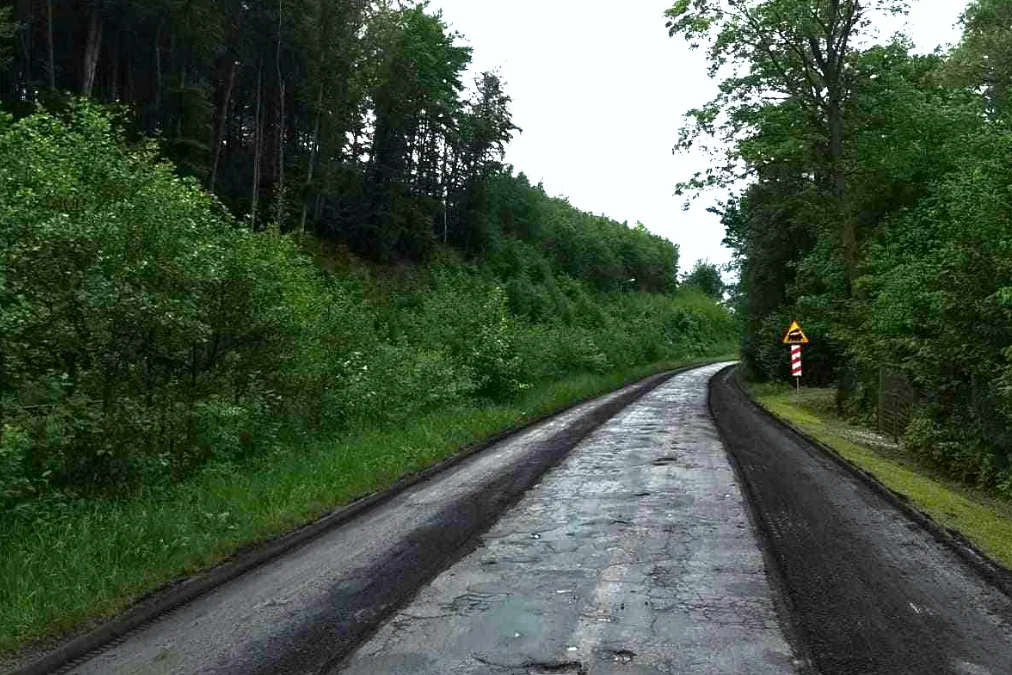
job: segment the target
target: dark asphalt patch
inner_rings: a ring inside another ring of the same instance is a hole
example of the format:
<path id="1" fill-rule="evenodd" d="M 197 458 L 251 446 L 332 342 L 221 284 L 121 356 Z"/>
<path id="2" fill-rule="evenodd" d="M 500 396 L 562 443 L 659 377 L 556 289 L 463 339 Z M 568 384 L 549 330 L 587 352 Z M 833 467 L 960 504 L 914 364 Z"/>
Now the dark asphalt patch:
<path id="1" fill-rule="evenodd" d="M 629 650 L 618 650 L 611 653 L 614 661 L 622 663 L 631 663 L 635 658 L 635 653 Z"/>
<path id="2" fill-rule="evenodd" d="M 576 675 L 586 675 L 587 671 L 585 667 L 579 662 L 567 662 L 556 664 L 537 664 L 531 665 L 526 668 L 526 674 L 531 675 L 567 674 Z"/>
<path id="3" fill-rule="evenodd" d="M 745 487 L 749 502 L 775 564 L 798 637 L 821 675 L 922 675 L 926 674 L 1001 675 L 1012 673 L 1012 599 L 986 581 L 961 558 L 911 521 L 896 507 L 823 453 L 822 449 L 791 434 L 751 404 L 726 371 L 711 381 L 710 408 Z"/>

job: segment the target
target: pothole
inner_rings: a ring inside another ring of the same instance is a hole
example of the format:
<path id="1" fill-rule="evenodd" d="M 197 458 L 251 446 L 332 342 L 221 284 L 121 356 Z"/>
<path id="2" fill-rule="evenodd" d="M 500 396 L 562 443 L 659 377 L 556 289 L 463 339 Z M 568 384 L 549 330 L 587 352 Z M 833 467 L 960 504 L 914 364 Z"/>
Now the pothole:
<path id="1" fill-rule="evenodd" d="M 622 663 L 629 663 L 633 661 L 636 655 L 635 653 L 629 650 L 623 650 L 617 650 L 612 652 L 612 657 L 614 661 Z"/>
<path id="2" fill-rule="evenodd" d="M 655 466 L 665 466 L 676 462 L 677 458 L 673 456 L 665 456 L 654 460 L 652 463 Z"/>

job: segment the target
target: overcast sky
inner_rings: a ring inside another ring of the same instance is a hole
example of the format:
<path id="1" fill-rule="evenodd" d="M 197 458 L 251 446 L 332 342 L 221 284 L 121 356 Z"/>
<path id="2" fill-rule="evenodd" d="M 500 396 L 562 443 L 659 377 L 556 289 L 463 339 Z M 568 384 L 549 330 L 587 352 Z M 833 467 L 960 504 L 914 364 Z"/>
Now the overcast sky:
<path id="1" fill-rule="evenodd" d="M 680 244 L 683 270 L 699 257 L 725 263 L 730 253 L 720 245 L 724 233 L 718 219 L 704 210 L 712 198 L 699 198 L 688 212 L 681 211 L 684 199 L 673 196 L 674 184 L 707 167 L 706 156 L 672 154 L 683 112 L 713 98 L 716 84 L 707 77 L 703 53 L 690 51 L 681 38 L 668 38 L 663 13 L 674 0 L 432 0 L 431 8 L 443 10 L 444 19 L 473 47 L 474 71 L 498 68 L 512 97 L 514 122 L 524 130 L 510 145 L 506 159 L 535 183 L 542 180 L 549 194 L 567 196 L 576 207 L 633 224 L 639 219 L 652 231 Z M 906 31 L 923 52 L 959 38 L 954 25 L 965 4 L 962 0 L 914 0 Z M 900 21 L 884 30 L 887 34 L 904 27 Z"/>

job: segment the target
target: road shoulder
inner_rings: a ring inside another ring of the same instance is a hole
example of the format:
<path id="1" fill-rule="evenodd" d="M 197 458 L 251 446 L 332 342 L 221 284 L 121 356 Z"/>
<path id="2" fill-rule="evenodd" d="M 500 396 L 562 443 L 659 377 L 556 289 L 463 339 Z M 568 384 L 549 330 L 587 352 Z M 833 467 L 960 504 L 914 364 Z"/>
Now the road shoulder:
<path id="1" fill-rule="evenodd" d="M 711 412 L 739 471 L 761 532 L 774 556 L 794 623 L 816 670 L 829 675 L 922 675 L 928 673 L 995 675 L 1012 672 L 1012 598 L 986 579 L 950 546 L 942 545 L 934 534 L 901 506 L 902 501 L 839 457 L 778 420 L 751 401 L 728 370 L 712 380 L 710 395 Z"/>
<path id="2" fill-rule="evenodd" d="M 832 396 L 831 390 L 803 390 L 799 393 L 788 389 L 746 386 L 750 396 L 760 407 L 797 433 L 801 434 L 844 461 L 863 477 L 875 482 L 882 490 L 895 497 L 902 508 L 915 511 L 914 517 L 942 540 L 968 555 L 970 563 L 980 567 L 985 576 L 1009 593 L 1012 588 L 1012 505 L 974 489 L 940 478 L 895 442 L 873 431 L 837 417 L 827 403 Z"/>

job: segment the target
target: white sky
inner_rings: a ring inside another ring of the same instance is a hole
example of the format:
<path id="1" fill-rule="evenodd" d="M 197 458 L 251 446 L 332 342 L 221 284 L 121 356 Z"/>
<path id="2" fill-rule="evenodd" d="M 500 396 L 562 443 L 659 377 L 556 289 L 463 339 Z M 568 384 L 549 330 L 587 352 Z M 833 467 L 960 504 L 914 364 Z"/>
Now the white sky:
<path id="1" fill-rule="evenodd" d="M 673 196 L 674 184 L 707 167 L 706 155 L 672 155 L 683 112 L 715 97 L 716 84 L 707 77 L 703 52 L 689 50 L 682 38 L 668 38 L 663 13 L 675 0 L 431 0 L 430 8 L 443 10 L 444 19 L 472 45 L 474 72 L 497 68 L 506 83 L 515 123 L 524 130 L 510 145 L 505 159 L 534 182 L 543 181 L 549 194 L 565 196 L 579 208 L 633 224 L 639 219 L 652 231 L 681 245 L 680 267 L 687 270 L 697 258 L 726 263 L 731 254 L 720 244 L 724 234 L 718 218 L 704 209 L 722 194 L 698 198 L 687 213 L 682 211 L 683 198 Z M 954 26 L 965 5 L 965 0 L 913 0 L 907 31 L 922 52 L 959 38 Z M 887 34 L 903 28 L 902 20 L 882 30 Z"/>

